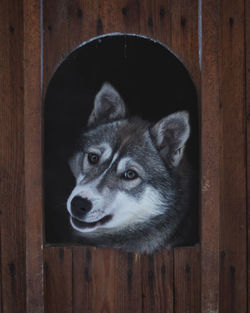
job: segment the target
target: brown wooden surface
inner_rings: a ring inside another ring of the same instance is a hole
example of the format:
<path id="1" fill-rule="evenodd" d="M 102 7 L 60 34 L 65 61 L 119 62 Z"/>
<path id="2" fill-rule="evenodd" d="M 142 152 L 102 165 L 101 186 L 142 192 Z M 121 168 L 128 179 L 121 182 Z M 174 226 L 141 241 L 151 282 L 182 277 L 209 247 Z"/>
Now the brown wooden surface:
<path id="1" fill-rule="evenodd" d="M 161 312 L 170 313 L 174 312 L 174 296 L 173 275 L 174 277 L 173 268 L 173 250 L 164 250 L 151 255 L 146 255 L 142 257 L 142 275 L 142 305 L 143 303 L 142 312 L 145 313 L 159 313 Z"/>
<path id="2" fill-rule="evenodd" d="M 182 312 L 200 312 L 200 247 L 192 247 L 178 248 L 174 250 L 175 263 L 173 269 L 173 251 L 167 250 L 159 252 L 152 256 L 125 253 L 110 249 L 102 249 L 90 247 L 74 247 L 72 255 L 70 248 L 63 249 L 59 248 L 45 248 L 45 312 L 50 312 L 62 310 L 66 307 L 69 312 L 79 313 L 112 312 L 137 312 L 141 313 Z M 175 307 L 173 302 L 175 298 Z"/>
<path id="3" fill-rule="evenodd" d="M 221 153 L 221 199 L 220 222 L 220 311 L 229 313 L 238 312 L 247 312 L 246 278 L 247 267 L 246 266 L 246 187 L 245 130 L 245 84 L 244 86 L 245 72 L 244 37 L 244 1 L 240 0 L 221 0 L 220 17 L 220 43 L 219 47 L 220 51 L 219 58 L 220 95 L 221 125 L 221 133 L 223 137 L 223 143 Z"/>
<path id="4" fill-rule="evenodd" d="M 199 62 L 199 43 L 198 39 L 199 35 L 199 7 L 198 5 L 199 1 L 189 0 L 180 0 L 178 1 L 171 1 L 171 37 L 172 41 L 171 43 L 171 47 L 176 54 L 182 59 L 190 74 L 194 82 L 197 89 L 198 97 L 200 99 L 200 75 L 201 77 Z"/>
<path id="5" fill-rule="evenodd" d="M 51 248 L 53 247 L 44 249 L 44 295 L 45 309 L 44 307 L 46 313 L 53 313 L 57 312 L 64 313 L 69 313 L 73 312 L 72 309 L 72 248 Z"/>
<path id="6" fill-rule="evenodd" d="M 42 273 L 42 255 L 41 251 L 42 243 L 42 227 L 41 182 L 41 165 L 39 161 L 41 157 L 41 149 L 40 130 L 41 118 L 40 111 L 41 107 L 40 54 L 40 9 L 37 1 L 26 0 L 24 1 L 2 1 L 0 5 L 0 43 L 1 47 L 0 56 L 0 92 L 1 96 L 0 119 L 1 172 L 0 177 L 1 185 L 0 189 L 1 207 L 1 301 L 1 307 L 0 311 L 8 313 L 13 312 L 43 312 Z"/>
<path id="7" fill-rule="evenodd" d="M 246 65 L 245 69 L 246 79 L 246 115 L 247 137 L 247 159 L 246 157 L 247 165 L 247 188 L 248 186 L 247 195 L 247 206 L 248 212 L 247 216 L 248 220 L 248 247 L 247 245 L 248 251 L 248 306 L 248 312 L 250 312 L 250 300 L 249 302 L 250 296 L 250 40 L 249 36 L 250 32 L 250 2 L 246 0 L 245 5 L 245 26 L 246 60 Z"/>
<path id="8" fill-rule="evenodd" d="M 26 233 L 26 313 L 43 313 L 43 232 L 43 224 L 40 222 L 43 220 L 42 199 L 42 162 L 41 119 L 42 106 L 41 91 L 41 37 L 40 28 L 41 24 L 40 17 L 40 2 L 33 0 L 24 0 L 24 7 L 24 79 L 24 116 L 25 128 L 24 132 L 25 154 L 25 185 L 26 215 L 25 219 Z"/>
<path id="9" fill-rule="evenodd" d="M 113 312 L 139 312 L 155 312 L 173 312 L 173 274 L 172 261 L 173 255 L 172 251 L 162 251 L 153 256 L 123 253 L 112 249 L 102 249 L 90 247 L 74 247 L 72 256 L 70 248 L 63 249 L 59 248 L 45 248 L 45 312 L 71 312 L 78 313 Z M 192 293 L 195 289 L 191 288 L 188 292 Z"/>
<path id="10" fill-rule="evenodd" d="M 243 1 L 214 1 L 203 3 L 203 38 L 202 78 L 202 179 L 202 312 L 246 312 L 246 217 L 245 146 L 244 99 L 244 12 Z"/>
<path id="11" fill-rule="evenodd" d="M 73 249 L 73 304 L 74 312 L 92 313 L 103 312 L 131 312 L 140 313 L 142 308 L 141 291 L 141 283 L 140 270 L 141 266 L 140 257 L 136 255 L 124 253 L 111 249 L 99 249 L 88 247 L 78 247 Z"/>
<path id="12" fill-rule="evenodd" d="M 0 155 L 0 195 L 1 203 L 0 207 L 1 231 L 1 272 L 2 276 L 1 285 L 1 295 L 2 313 L 15 313 L 25 312 L 26 308 L 25 301 L 26 294 L 25 283 L 25 226 L 24 222 L 25 218 L 24 178 L 24 130 L 23 107 L 23 91 L 24 89 L 23 80 L 23 14 L 22 1 L 9 1 L 2 0 L 0 6 L 0 72 Z"/>
<path id="13" fill-rule="evenodd" d="M 201 157 L 202 161 L 201 165 L 202 169 L 201 190 L 201 204 L 202 210 L 201 219 L 202 235 L 201 258 L 201 269 L 202 273 L 201 280 L 201 311 L 204 313 L 214 312 L 219 313 L 219 243 L 220 199 L 220 158 L 221 140 L 222 140 L 220 128 L 221 119 L 219 97 L 218 54 L 218 21 L 219 17 L 218 13 L 219 9 L 217 0 L 208 2 L 203 2 L 202 9 L 202 75 L 201 98 L 202 104 L 201 117 L 202 131 L 201 144 L 202 142 Z"/>
<path id="14" fill-rule="evenodd" d="M 200 305 L 201 288 L 200 287 L 200 247 L 188 247 L 186 248 L 175 248 L 174 251 L 174 301 L 175 313 L 181 313 L 186 312 L 199 313 L 201 312 Z"/>

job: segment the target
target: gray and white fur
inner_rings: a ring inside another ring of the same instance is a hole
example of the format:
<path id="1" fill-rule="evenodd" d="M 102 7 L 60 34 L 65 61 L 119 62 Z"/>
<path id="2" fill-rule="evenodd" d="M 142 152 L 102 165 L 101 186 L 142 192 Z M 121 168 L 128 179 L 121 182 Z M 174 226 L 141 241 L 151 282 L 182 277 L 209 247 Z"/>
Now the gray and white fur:
<path id="1" fill-rule="evenodd" d="M 108 83 L 104 83 L 95 98 L 93 110 L 89 118 L 87 131 L 82 134 L 80 148 L 70 161 L 70 167 L 76 179 L 76 184 L 67 201 L 67 209 L 70 215 L 71 225 L 78 235 L 92 244 L 97 246 L 118 248 L 128 252 L 151 253 L 161 248 L 168 248 L 181 245 L 194 244 L 197 240 L 196 209 L 194 203 L 195 178 L 185 158 L 185 146 L 190 134 L 189 115 L 184 111 L 178 112 L 165 117 L 153 125 L 138 117 L 126 118 L 126 105 L 118 92 Z"/>

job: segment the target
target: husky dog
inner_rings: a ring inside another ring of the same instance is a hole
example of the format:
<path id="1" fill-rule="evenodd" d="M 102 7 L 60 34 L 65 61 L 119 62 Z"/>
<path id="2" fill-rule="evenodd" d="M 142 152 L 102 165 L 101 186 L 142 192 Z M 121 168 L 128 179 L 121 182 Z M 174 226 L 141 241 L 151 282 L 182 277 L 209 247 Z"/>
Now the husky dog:
<path id="1" fill-rule="evenodd" d="M 168 248 L 179 245 L 194 244 L 197 240 L 197 227 L 195 219 L 194 191 L 195 178 L 185 159 L 184 152 L 185 146 L 190 134 L 189 116 L 187 112 L 183 111 L 172 114 L 162 119 L 153 125 L 139 117 L 126 118 L 126 108 L 123 100 L 117 91 L 108 83 L 104 83 L 100 91 L 96 94 L 93 110 L 88 120 L 88 130 L 81 136 L 80 148 L 69 162 L 72 172 L 76 179 L 76 184 L 67 201 L 67 209 L 70 215 L 70 222 L 74 230 L 88 242 L 97 246 L 118 248 L 129 252 L 150 253 L 163 247 Z"/>

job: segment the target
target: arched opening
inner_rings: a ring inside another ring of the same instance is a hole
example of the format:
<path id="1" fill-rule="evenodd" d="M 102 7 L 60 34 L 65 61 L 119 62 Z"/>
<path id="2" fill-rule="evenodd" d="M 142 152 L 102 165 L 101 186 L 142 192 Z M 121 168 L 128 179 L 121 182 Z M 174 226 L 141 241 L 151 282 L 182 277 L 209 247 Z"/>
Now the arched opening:
<path id="1" fill-rule="evenodd" d="M 46 243 L 54 244 L 61 243 L 77 243 L 78 239 L 74 234 L 70 225 L 66 205 L 67 198 L 74 185 L 74 179 L 68 165 L 68 160 L 74 151 L 78 138 L 85 126 L 92 108 L 95 95 L 105 81 L 111 83 L 121 95 L 125 101 L 131 115 L 137 115 L 149 121 L 156 121 L 169 114 L 181 110 L 186 110 L 190 113 L 191 134 L 186 150 L 187 156 L 194 169 L 198 172 L 199 168 L 199 128 L 197 95 L 195 87 L 186 68 L 177 56 L 159 42 L 138 35 L 120 34 L 111 34 L 95 38 L 77 48 L 59 64 L 48 86 L 45 99 L 44 110 L 44 197 L 45 219 L 45 237 Z"/>

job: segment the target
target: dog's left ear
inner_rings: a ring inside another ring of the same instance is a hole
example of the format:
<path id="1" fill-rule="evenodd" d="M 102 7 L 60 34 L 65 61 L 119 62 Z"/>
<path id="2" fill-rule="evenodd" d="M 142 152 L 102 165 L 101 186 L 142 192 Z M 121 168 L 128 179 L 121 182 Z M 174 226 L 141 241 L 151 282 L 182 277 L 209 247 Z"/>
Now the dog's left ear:
<path id="1" fill-rule="evenodd" d="M 182 158 L 186 142 L 188 139 L 190 134 L 189 115 L 187 111 L 181 111 L 170 115 L 162 119 L 153 126 L 150 131 L 153 138 L 155 142 L 156 146 L 160 153 L 163 159 L 168 161 L 175 166 L 178 166 Z"/>
<path id="2" fill-rule="evenodd" d="M 126 108 L 123 100 L 120 95 L 109 83 L 105 82 L 98 93 L 96 95 L 94 102 L 94 108 L 89 118 L 88 122 L 88 126 L 91 126 L 107 122 L 124 118 L 126 114 Z"/>

